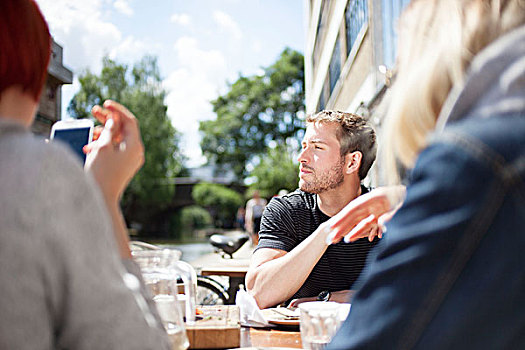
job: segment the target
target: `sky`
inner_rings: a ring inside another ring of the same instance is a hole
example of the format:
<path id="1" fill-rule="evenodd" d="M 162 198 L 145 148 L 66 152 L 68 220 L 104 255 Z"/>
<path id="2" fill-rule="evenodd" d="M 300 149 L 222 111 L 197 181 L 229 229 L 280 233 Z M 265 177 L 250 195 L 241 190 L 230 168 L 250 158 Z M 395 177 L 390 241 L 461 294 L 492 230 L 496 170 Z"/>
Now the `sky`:
<path id="1" fill-rule="evenodd" d="M 66 110 L 70 100 L 79 89 L 78 75 L 87 69 L 96 74 L 100 73 L 102 58 L 106 55 L 118 62 L 132 65 L 146 55 L 152 55 L 157 57 L 167 96 L 168 115 L 176 129 L 184 135 L 180 147 L 189 159 L 186 166 L 193 167 L 203 164 L 205 160 L 200 151 L 199 121 L 215 119 L 210 101 L 227 92 L 228 83 L 232 83 L 241 75 L 248 76 L 262 73 L 261 69 L 274 63 L 286 46 L 304 53 L 305 32 L 303 0 L 74 0 L 36 0 L 48 22 L 52 36 L 64 49 L 63 64 L 74 72 L 74 81 L 72 85 L 64 85 L 62 89 L 62 109 L 63 119 L 68 117 Z"/>

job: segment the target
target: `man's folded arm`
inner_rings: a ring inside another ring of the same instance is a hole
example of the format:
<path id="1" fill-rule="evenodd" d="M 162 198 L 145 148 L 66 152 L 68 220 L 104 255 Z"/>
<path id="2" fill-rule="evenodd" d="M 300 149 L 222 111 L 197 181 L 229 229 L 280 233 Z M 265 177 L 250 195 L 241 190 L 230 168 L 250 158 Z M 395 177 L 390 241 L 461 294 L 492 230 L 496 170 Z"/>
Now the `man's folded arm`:
<path id="1" fill-rule="evenodd" d="M 326 224 L 322 224 L 317 230 L 313 232 L 310 236 L 289 252 L 280 249 L 264 248 L 260 248 L 254 252 L 249 270 L 246 276 L 246 286 L 248 290 L 254 297 L 260 308 L 265 308 L 274 306 L 292 297 L 301 287 L 327 248 L 326 240 L 327 232 L 324 228 Z"/>

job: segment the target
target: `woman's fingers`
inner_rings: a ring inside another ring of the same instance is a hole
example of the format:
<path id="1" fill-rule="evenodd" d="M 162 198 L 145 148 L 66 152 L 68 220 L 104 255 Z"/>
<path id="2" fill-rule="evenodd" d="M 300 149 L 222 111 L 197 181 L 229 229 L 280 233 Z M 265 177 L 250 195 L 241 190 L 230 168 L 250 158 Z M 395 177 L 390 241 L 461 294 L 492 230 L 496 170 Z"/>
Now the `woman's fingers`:
<path id="1" fill-rule="evenodd" d="M 107 121 L 111 119 L 114 123 L 113 143 L 118 144 L 120 143 L 122 138 L 120 130 L 121 130 L 120 120 L 120 116 L 114 113 L 108 109 L 97 105 L 92 108 L 92 114 L 101 124 L 105 125 Z M 97 140 L 100 135 L 99 131 L 98 135 L 94 134 L 94 140 Z"/>
<path id="2" fill-rule="evenodd" d="M 375 215 L 371 214 L 366 218 L 362 220 L 344 237 L 345 243 L 352 242 L 360 238 L 367 237 L 370 231 L 376 224 L 376 219 Z"/>
<path id="3" fill-rule="evenodd" d="M 103 126 L 99 125 L 95 127 L 93 131 L 93 141 L 95 141 L 99 139 L 101 133 L 104 128 Z"/>
<path id="4" fill-rule="evenodd" d="M 94 148 L 96 145 L 96 143 L 95 142 L 99 139 L 104 127 L 99 125 L 93 129 L 93 141 L 83 147 L 83 151 L 85 154 L 89 154 Z"/>
<path id="5" fill-rule="evenodd" d="M 348 240 L 354 241 L 355 239 L 350 239 L 350 233 L 352 237 L 358 235 L 359 235 L 356 239 L 364 237 L 367 237 L 372 222 L 375 225 L 377 213 L 382 213 L 382 206 L 374 203 L 375 199 L 371 198 L 353 206 L 352 209 L 343 213 L 339 213 L 331 219 L 331 227 L 333 232 L 330 234 L 329 239 L 332 244 L 340 241 L 345 235 L 348 243 Z"/>
<path id="6" fill-rule="evenodd" d="M 106 100 L 103 104 L 105 108 L 111 112 L 116 126 L 124 128 L 139 126 L 135 117 L 127 108 L 120 104 L 114 101 L 110 100 Z M 138 128 L 135 130 L 133 131 L 138 131 Z"/>
<path id="7" fill-rule="evenodd" d="M 124 117 L 128 119 L 136 119 L 134 115 L 127 108 L 121 104 L 112 100 L 106 100 L 103 105 L 105 109 L 111 110 L 111 111 L 120 113 L 122 117 Z"/>
<path id="8" fill-rule="evenodd" d="M 120 137 L 113 141 L 124 142 L 128 143 L 132 141 L 133 145 L 137 143 L 142 147 L 140 132 L 138 121 L 134 115 L 127 108 L 120 104 L 112 100 L 108 100 L 103 103 L 105 108 L 112 112 L 118 128 L 121 131 L 118 136 Z"/>
<path id="9" fill-rule="evenodd" d="M 391 220 L 399 208 L 401 207 L 402 203 L 400 203 L 397 207 L 390 211 L 382 215 L 378 218 L 378 225 L 380 228 L 381 234 L 387 231 L 386 227 L 386 223 Z"/>
<path id="10" fill-rule="evenodd" d="M 105 123 L 110 116 L 111 112 L 106 109 L 105 109 L 98 105 L 94 105 L 96 106 L 93 106 L 91 112 L 94 117 L 102 124 L 106 124 Z"/>
<path id="11" fill-rule="evenodd" d="M 144 162 L 144 146 L 141 139 L 138 121 L 133 114 L 124 106 L 112 100 L 106 100 L 104 103 L 104 107 L 111 112 L 113 120 L 115 121 L 115 133 L 119 136 L 113 139 L 114 145 L 120 147 L 117 147 L 131 157 L 129 159 L 134 164 L 137 169 L 141 167 Z"/>
<path id="12" fill-rule="evenodd" d="M 377 226 L 372 227 L 372 229 L 370 230 L 368 238 L 371 243 L 377 235 L 378 237 L 379 235 L 380 230 L 379 226 L 375 225 Z"/>
<path id="13" fill-rule="evenodd" d="M 121 132 L 123 128 L 123 123 L 134 120 L 133 124 L 136 124 L 136 119 L 132 113 L 126 108 L 120 104 L 114 101 L 110 100 L 106 100 L 103 105 L 103 107 L 97 105 L 92 108 L 92 115 L 104 125 L 109 119 L 113 120 L 114 125 L 114 129 L 113 142 L 118 143 L 122 141 L 122 136 Z"/>
<path id="14" fill-rule="evenodd" d="M 330 232 L 327 236 L 326 241 L 327 244 L 333 244 L 338 242 L 344 237 L 345 242 L 351 242 L 361 238 L 367 237 L 372 241 L 377 235 L 380 239 L 386 231 L 385 222 L 389 221 L 402 204 L 402 200 L 404 196 L 405 190 L 403 186 L 396 186 L 392 187 L 380 187 L 353 200 L 329 221 Z"/>

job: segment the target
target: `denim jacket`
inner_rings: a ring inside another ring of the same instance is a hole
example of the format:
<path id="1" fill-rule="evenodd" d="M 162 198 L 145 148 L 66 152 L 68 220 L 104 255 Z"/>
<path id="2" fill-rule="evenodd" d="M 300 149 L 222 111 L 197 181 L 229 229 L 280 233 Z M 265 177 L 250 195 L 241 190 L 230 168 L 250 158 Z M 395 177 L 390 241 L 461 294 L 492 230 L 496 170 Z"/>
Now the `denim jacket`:
<path id="1" fill-rule="evenodd" d="M 429 145 L 420 155 L 412 172 L 405 202 L 389 224 L 383 239 L 369 257 L 369 268 L 360 280 L 360 287 L 354 298 L 350 315 L 328 348 L 333 349 L 525 349 L 525 26 L 503 36 L 480 53 L 473 61 L 463 87 L 451 91 L 438 122 L 438 127 Z"/>

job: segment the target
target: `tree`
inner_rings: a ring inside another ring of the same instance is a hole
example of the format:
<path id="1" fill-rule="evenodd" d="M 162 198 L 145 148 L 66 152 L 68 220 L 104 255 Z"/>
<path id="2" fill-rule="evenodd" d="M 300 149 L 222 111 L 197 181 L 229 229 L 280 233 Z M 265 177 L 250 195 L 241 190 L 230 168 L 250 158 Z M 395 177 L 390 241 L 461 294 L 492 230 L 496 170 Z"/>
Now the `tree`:
<path id="1" fill-rule="evenodd" d="M 248 173 L 246 165 L 255 160 L 266 151 L 267 146 L 273 144 L 287 144 L 292 139 L 298 140 L 301 136 L 302 130 L 302 116 L 304 112 L 304 61 L 302 53 L 286 48 L 275 63 L 264 70 L 264 75 L 247 77 L 240 76 L 238 80 L 230 86 L 230 91 L 212 102 L 214 111 L 217 115 L 216 120 L 200 122 L 200 130 L 203 134 L 201 145 L 202 150 L 209 162 L 231 168 L 239 178 L 244 178 Z"/>
<path id="2" fill-rule="evenodd" d="M 157 64 L 156 59 L 151 57 L 145 57 L 130 69 L 127 65 L 120 64 L 106 57 L 103 61 L 103 66 L 99 76 L 88 71 L 79 76 L 81 88 L 71 101 L 68 108 L 69 114 L 76 118 L 88 118 L 93 105 L 102 103 L 107 99 L 113 99 L 125 105 L 139 120 L 143 142 L 145 147 L 145 164 L 132 181 L 125 192 L 122 202 L 124 214 L 128 220 L 141 224 L 144 232 L 160 231 L 167 231 L 165 224 L 156 222 L 155 216 L 165 208 L 173 199 L 174 186 L 169 180 L 182 172 L 184 159 L 178 145 L 180 136 L 171 123 L 167 115 L 167 107 L 164 103 L 166 93 L 162 87 L 162 82 Z"/>
<path id="3" fill-rule="evenodd" d="M 195 205 L 183 207 L 180 212 L 181 228 L 189 231 L 190 235 L 194 229 L 202 229 L 212 225 L 212 218 L 208 211 L 202 207 Z"/>
<path id="4" fill-rule="evenodd" d="M 279 190 L 284 189 L 290 192 L 295 190 L 298 185 L 298 163 L 293 156 L 293 152 L 286 147 L 282 146 L 272 148 L 268 148 L 267 153 L 263 156 L 261 161 L 254 169 L 251 174 L 256 180 L 249 188 L 260 190 L 261 197 L 269 198 L 277 194 Z"/>
<path id="5" fill-rule="evenodd" d="M 243 205 L 243 199 L 241 195 L 235 191 L 230 189 L 223 185 L 207 183 L 198 183 L 193 189 L 192 196 L 197 204 L 208 209 L 213 217 L 217 227 L 232 227 L 235 220 L 236 213 L 238 208 Z"/>

